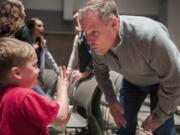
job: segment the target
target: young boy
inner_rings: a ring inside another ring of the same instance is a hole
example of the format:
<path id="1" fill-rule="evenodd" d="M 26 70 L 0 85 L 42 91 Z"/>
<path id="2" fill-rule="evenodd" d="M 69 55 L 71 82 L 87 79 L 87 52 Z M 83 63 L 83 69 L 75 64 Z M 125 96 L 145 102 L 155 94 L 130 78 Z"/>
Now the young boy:
<path id="1" fill-rule="evenodd" d="M 35 51 L 33 47 L 27 43 L 18 40 L 13 38 L 1 38 L 0 41 L 0 135 L 48 135 L 48 130 L 47 128 L 48 124 L 52 123 L 60 125 L 67 123 L 69 118 L 68 107 L 68 96 L 67 91 L 69 84 L 69 80 L 66 71 L 66 67 L 60 67 L 60 75 L 58 79 L 57 88 L 57 101 L 50 101 L 44 97 L 38 94 L 31 89 L 33 86 L 37 84 L 37 79 L 39 72 L 37 64 L 37 57 Z"/>

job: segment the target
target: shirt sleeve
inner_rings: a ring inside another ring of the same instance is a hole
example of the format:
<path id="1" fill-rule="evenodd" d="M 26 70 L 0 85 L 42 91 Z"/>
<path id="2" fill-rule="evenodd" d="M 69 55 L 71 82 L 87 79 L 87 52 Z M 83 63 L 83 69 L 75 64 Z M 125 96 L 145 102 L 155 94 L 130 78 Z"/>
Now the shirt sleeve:
<path id="1" fill-rule="evenodd" d="M 28 121 L 34 125 L 36 125 L 38 127 L 45 127 L 52 122 L 57 115 L 57 114 L 59 110 L 59 105 L 56 103 L 52 101 L 49 101 L 47 98 L 37 94 L 38 93 L 33 92 L 25 96 L 25 97 L 22 102 L 21 109 L 23 113 L 23 117 Z"/>
<path id="2" fill-rule="evenodd" d="M 109 105 L 110 104 L 115 101 L 117 101 L 115 91 L 113 87 L 112 81 L 111 80 L 109 76 L 109 69 L 101 60 L 98 56 L 93 53 L 92 56 L 93 56 L 94 70 L 95 77 L 98 83 L 98 85 L 104 93 L 107 101 L 108 101 Z"/>
<path id="3" fill-rule="evenodd" d="M 47 48 L 46 46 L 45 50 L 46 48 L 45 53 L 45 61 L 48 65 L 49 66 L 54 70 L 57 75 L 59 75 L 59 68 L 55 60 L 52 55 Z"/>
<path id="4" fill-rule="evenodd" d="M 175 44 L 173 43 L 169 37 L 168 33 L 162 29 L 156 29 L 156 33 L 154 39 L 152 43 L 151 51 L 151 55 L 150 62 L 151 66 L 157 74 L 159 79 L 160 85 L 158 92 L 158 99 L 159 99 L 156 107 L 154 111 L 153 112 L 154 115 L 160 123 L 162 123 L 166 121 L 171 115 L 173 113 L 176 111 L 176 106 L 178 105 L 180 94 L 180 57 L 178 49 L 177 49 Z"/>

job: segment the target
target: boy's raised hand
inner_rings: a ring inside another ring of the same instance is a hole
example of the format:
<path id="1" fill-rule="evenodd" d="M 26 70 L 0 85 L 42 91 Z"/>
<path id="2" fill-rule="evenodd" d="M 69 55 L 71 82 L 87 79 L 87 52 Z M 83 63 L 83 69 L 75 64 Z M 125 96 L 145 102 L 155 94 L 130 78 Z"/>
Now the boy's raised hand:
<path id="1" fill-rule="evenodd" d="M 59 85 L 68 87 L 69 85 L 70 78 L 66 68 L 65 66 L 61 66 L 59 67 L 60 71 L 59 78 L 58 76 Z"/>

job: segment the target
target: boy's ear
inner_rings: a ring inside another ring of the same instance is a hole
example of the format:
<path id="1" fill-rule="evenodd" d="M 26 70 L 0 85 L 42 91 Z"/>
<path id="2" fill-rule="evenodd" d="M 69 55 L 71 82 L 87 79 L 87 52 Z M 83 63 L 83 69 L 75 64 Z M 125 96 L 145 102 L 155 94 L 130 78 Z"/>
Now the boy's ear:
<path id="1" fill-rule="evenodd" d="M 22 78 L 20 68 L 18 67 L 14 67 L 11 69 L 12 75 L 13 77 L 17 79 L 21 79 Z"/>

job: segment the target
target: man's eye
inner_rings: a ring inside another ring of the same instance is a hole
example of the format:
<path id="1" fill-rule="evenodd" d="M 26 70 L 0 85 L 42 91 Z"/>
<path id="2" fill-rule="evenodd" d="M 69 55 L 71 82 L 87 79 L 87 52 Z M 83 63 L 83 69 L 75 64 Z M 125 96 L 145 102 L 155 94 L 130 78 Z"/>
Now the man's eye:
<path id="1" fill-rule="evenodd" d="M 96 36 L 97 34 L 96 30 L 95 32 L 94 30 L 92 33 L 93 36 Z"/>
<path id="2" fill-rule="evenodd" d="M 97 37 L 97 31 L 93 30 L 95 31 L 91 31 L 89 34 L 85 33 L 86 38 L 89 39 L 87 38 L 92 38 Z"/>
<path id="3" fill-rule="evenodd" d="M 91 37 L 96 37 L 97 35 L 97 31 L 92 31 L 90 34 Z"/>

